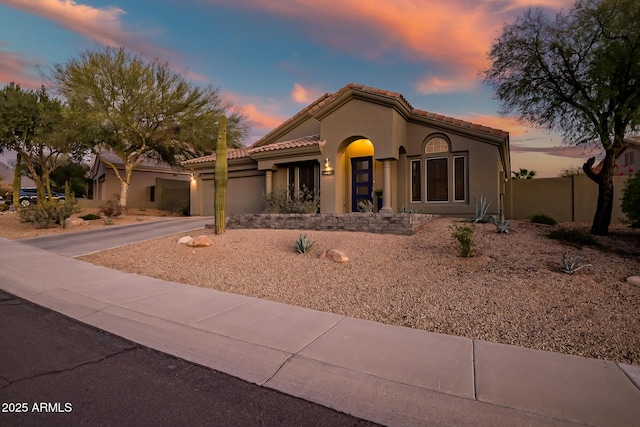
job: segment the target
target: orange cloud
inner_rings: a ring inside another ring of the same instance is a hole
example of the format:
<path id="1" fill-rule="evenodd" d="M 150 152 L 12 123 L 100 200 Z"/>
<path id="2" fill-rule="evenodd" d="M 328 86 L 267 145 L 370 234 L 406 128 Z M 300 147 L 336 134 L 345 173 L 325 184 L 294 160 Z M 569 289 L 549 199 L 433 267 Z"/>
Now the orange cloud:
<path id="1" fill-rule="evenodd" d="M 433 0 L 425 3 L 412 0 L 342 0 L 337 7 L 334 0 L 282 0 L 278 1 L 262 0 L 205 0 L 210 3 L 261 10 L 279 16 L 283 16 L 304 26 L 304 31 L 324 43 L 358 55 L 376 58 L 389 53 L 402 55 L 414 61 L 427 61 L 439 69 L 437 73 L 432 72 L 416 85 L 427 93 L 441 92 L 471 88 L 477 84 L 479 72 L 488 66 L 487 53 L 505 22 L 511 21 L 525 9 L 538 6 L 558 9 L 570 6 L 574 0 L 507 0 L 500 2 L 489 0 Z"/>
<path id="2" fill-rule="evenodd" d="M 160 58 L 172 62 L 178 62 L 179 55 L 174 52 L 160 47 L 147 41 L 145 34 L 128 31 L 124 26 L 119 18 L 126 13 L 123 9 L 114 7 L 98 8 L 78 3 L 72 0 L 3 0 L 5 5 L 44 17 L 69 30 L 84 36 L 101 44 L 118 47 L 124 46 L 140 54 L 153 58 Z"/>
<path id="3" fill-rule="evenodd" d="M 306 88 L 296 82 L 291 93 L 292 98 L 295 102 L 300 103 L 309 104 L 320 97 L 323 93 L 321 90 L 313 88 Z"/>
<path id="4" fill-rule="evenodd" d="M 45 83 L 34 71 L 37 66 L 37 62 L 20 54 L 11 52 L 0 51 L 0 82 L 3 86 L 13 81 L 25 89 L 37 89 Z"/>

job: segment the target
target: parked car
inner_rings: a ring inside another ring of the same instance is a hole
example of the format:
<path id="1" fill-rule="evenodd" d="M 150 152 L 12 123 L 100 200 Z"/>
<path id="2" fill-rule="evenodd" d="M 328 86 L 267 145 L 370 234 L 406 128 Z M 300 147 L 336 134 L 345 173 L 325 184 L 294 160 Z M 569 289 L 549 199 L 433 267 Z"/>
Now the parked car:
<path id="1" fill-rule="evenodd" d="M 37 195 L 37 188 L 33 187 L 20 188 L 19 201 L 20 205 L 24 207 L 28 207 L 32 205 L 32 204 L 36 204 L 38 200 Z M 65 194 L 52 191 L 52 197 L 56 200 L 61 201 L 65 201 Z"/>

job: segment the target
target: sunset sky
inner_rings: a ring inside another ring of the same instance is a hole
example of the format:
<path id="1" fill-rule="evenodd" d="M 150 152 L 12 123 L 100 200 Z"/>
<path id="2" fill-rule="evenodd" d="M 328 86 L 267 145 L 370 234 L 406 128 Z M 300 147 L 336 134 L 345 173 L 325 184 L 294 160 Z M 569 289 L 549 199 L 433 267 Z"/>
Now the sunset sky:
<path id="1" fill-rule="evenodd" d="M 553 14 L 571 6 L 572 0 L 193 0 L 127 1 L 123 0 L 0 0 L 0 87 L 14 80 L 25 88 L 38 88 L 44 81 L 40 72 L 47 72 L 51 65 L 65 62 L 80 52 L 103 44 L 122 46 L 149 59 L 159 58 L 197 84 L 217 87 L 245 113 L 251 127 L 250 144 L 326 92 L 334 92 L 352 82 L 401 93 L 416 108 L 510 131 L 512 169 L 524 168 L 536 170 L 539 176 L 556 176 L 564 168 L 581 164 L 592 154 L 584 149 L 563 146 L 560 136 L 517 123 L 513 117 L 499 117 L 492 90 L 482 83 L 482 71 L 490 66 L 486 55 L 505 23 L 511 23 L 529 8 L 541 7 Z"/>

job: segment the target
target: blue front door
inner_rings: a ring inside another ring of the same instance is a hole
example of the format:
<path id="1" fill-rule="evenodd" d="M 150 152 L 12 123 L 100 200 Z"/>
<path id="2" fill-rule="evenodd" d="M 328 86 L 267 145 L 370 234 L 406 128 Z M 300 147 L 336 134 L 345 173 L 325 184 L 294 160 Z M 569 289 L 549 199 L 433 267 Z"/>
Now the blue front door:
<path id="1" fill-rule="evenodd" d="M 366 157 L 351 158 L 352 182 L 352 212 L 358 212 L 358 202 L 366 200 L 373 202 L 372 193 L 373 173 L 373 159 L 371 155 Z"/>

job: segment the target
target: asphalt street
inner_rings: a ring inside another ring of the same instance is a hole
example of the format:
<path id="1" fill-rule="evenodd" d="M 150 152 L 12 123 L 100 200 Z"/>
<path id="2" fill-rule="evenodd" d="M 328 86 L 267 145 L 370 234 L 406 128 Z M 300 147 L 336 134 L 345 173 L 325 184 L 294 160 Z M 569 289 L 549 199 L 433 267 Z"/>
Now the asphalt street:
<path id="1" fill-rule="evenodd" d="M 248 383 L 225 374 L 165 354 L 91 327 L 1 291 L 0 293 L 0 426 L 152 425 L 157 426 L 239 425 L 288 426 L 369 426 L 375 424 L 263 387 Z"/>

